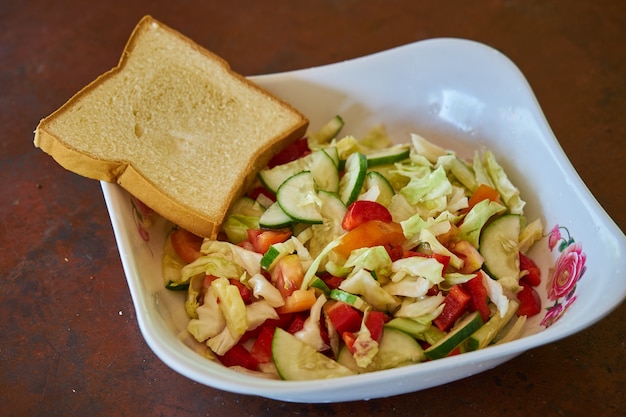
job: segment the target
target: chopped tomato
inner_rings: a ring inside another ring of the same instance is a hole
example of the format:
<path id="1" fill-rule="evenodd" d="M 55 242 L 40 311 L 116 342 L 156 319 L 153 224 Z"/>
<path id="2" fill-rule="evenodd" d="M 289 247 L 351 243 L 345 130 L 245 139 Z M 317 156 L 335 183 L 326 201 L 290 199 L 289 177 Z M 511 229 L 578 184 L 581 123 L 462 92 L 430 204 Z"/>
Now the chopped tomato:
<path id="1" fill-rule="evenodd" d="M 526 271 L 526 274 L 519 280 L 525 282 L 534 287 L 538 286 L 541 282 L 541 272 L 539 268 L 536 264 L 531 258 L 524 254 L 520 252 L 519 254 L 520 268 L 521 271 Z"/>
<path id="2" fill-rule="evenodd" d="M 275 330 L 277 326 L 267 325 L 263 325 L 258 335 L 251 348 L 250 353 L 254 360 L 255 360 L 259 363 L 269 363 L 272 359 L 272 343 Z"/>
<path id="3" fill-rule="evenodd" d="M 383 313 L 378 311 L 370 311 L 365 320 L 365 324 L 369 331 L 373 340 L 380 342 L 383 334 L 384 325 L 387 320 L 387 316 Z"/>
<path id="4" fill-rule="evenodd" d="M 280 291 L 284 298 L 288 297 L 301 286 L 305 272 L 297 254 L 289 254 L 277 260 L 275 265 L 272 269 L 270 274 L 272 283 Z"/>
<path id="5" fill-rule="evenodd" d="M 338 301 L 336 302 L 329 302 L 325 307 L 325 312 L 330 321 L 340 335 L 346 332 L 357 332 L 360 328 L 362 320 L 362 316 L 359 311 L 348 304 L 343 302 Z"/>
<path id="6" fill-rule="evenodd" d="M 186 263 L 191 263 L 203 255 L 200 250 L 203 240 L 203 238 L 192 233 L 182 228 L 178 228 L 170 234 L 170 240 L 173 248 L 177 255 Z"/>
<path id="7" fill-rule="evenodd" d="M 402 258 L 404 255 L 404 251 L 402 247 L 402 246 L 395 244 L 386 244 L 384 246 L 392 262 Z"/>
<path id="8" fill-rule="evenodd" d="M 470 274 L 476 271 L 482 267 L 484 260 L 477 249 L 468 241 L 464 240 L 460 240 L 451 245 L 451 251 L 461 259 L 463 260 L 463 265 L 459 272 L 466 274 Z"/>
<path id="9" fill-rule="evenodd" d="M 282 306 L 275 309 L 280 314 L 296 312 L 300 312 L 309 310 L 314 304 L 316 300 L 315 290 L 311 288 L 310 289 L 304 290 L 299 289 L 292 292 L 292 294 L 285 299 L 285 304 Z"/>
<path id="10" fill-rule="evenodd" d="M 291 236 L 292 232 L 289 230 L 274 230 L 252 229 L 248 229 L 247 233 L 248 235 L 248 239 L 254 249 L 255 252 L 265 254 L 272 244 L 283 242 Z"/>
<path id="11" fill-rule="evenodd" d="M 229 281 L 230 284 L 236 286 L 239 290 L 239 292 L 245 304 L 247 305 L 252 303 L 252 292 L 250 288 L 249 288 L 239 280 L 231 278 Z"/>
<path id="12" fill-rule="evenodd" d="M 302 157 L 310 153 L 311 151 L 309 148 L 307 138 L 305 137 L 294 142 L 284 149 L 273 156 L 268 163 L 268 167 L 271 168 L 277 165 L 281 165 L 292 161 Z"/>
<path id="13" fill-rule="evenodd" d="M 496 202 L 500 202 L 500 195 L 498 191 L 491 187 L 485 184 L 481 184 L 474 192 L 468 201 L 469 207 L 466 209 L 469 210 L 475 206 L 475 205 L 484 200 L 488 200 Z"/>
<path id="14" fill-rule="evenodd" d="M 298 313 L 293 315 L 293 318 L 287 329 L 286 329 L 288 333 L 294 334 L 304 328 L 304 324 L 310 313 L 306 312 L 300 312 Z"/>
<path id="15" fill-rule="evenodd" d="M 463 288 L 468 292 L 471 298 L 468 304 L 468 309 L 470 312 L 479 311 L 483 322 L 487 321 L 491 314 L 491 311 L 488 305 L 488 296 L 487 291 L 482 282 L 482 277 L 479 275 L 463 284 Z"/>
<path id="16" fill-rule="evenodd" d="M 218 356 L 223 365 L 228 367 L 235 366 L 240 366 L 250 370 L 258 370 L 258 363 L 246 348 L 240 344 L 236 344 L 222 356 Z"/>
<path id="17" fill-rule="evenodd" d="M 518 316 L 526 315 L 527 317 L 531 317 L 537 314 L 541 311 L 541 301 L 537 291 L 528 284 L 520 280 L 520 285 L 524 288 L 517 293 L 517 298 L 520 303 L 517 313 Z"/>
<path id="18" fill-rule="evenodd" d="M 335 276 L 328 274 L 324 274 L 320 277 L 328 287 L 330 289 L 338 289 L 340 284 L 343 282 L 344 278 Z"/>
<path id="19" fill-rule="evenodd" d="M 447 331 L 452 327 L 455 322 L 466 310 L 471 298 L 469 294 L 458 285 L 454 285 L 450 289 L 444 300 L 445 305 L 441 313 L 433 322 L 440 330 Z"/>
<path id="20" fill-rule="evenodd" d="M 392 217 L 388 209 L 381 204 L 373 201 L 359 200 L 349 205 L 342 221 L 342 226 L 344 230 L 349 231 L 368 221 L 377 220 L 387 223 L 392 222 Z"/>
<path id="21" fill-rule="evenodd" d="M 372 220 L 361 224 L 344 235 L 341 239 L 339 245 L 333 250 L 341 256 L 347 258 L 353 250 L 365 247 L 382 246 L 389 244 L 394 245 L 400 245 L 405 239 L 401 225 L 395 222 L 385 222 L 378 220 Z"/>

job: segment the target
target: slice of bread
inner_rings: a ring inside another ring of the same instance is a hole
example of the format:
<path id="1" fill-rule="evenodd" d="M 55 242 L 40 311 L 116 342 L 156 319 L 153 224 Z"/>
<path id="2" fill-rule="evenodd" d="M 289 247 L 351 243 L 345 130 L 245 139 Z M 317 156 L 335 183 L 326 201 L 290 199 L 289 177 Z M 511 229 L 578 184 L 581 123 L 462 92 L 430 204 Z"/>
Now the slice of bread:
<path id="1" fill-rule="evenodd" d="M 253 182 L 257 173 L 275 153 L 305 135 L 309 121 L 294 108 L 233 71 L 223 59 L 197 45 L 188 38 L 147 15 L 139 23 L 131 35 L 118 65 L 92 82 L 51 115 L 41 120 L 35 132 L 34 144 L 53 157 L 61 166 L 85 177 L 117 183 L 165 218 L 201 236 L 215 238 L 231 202 Z"/>

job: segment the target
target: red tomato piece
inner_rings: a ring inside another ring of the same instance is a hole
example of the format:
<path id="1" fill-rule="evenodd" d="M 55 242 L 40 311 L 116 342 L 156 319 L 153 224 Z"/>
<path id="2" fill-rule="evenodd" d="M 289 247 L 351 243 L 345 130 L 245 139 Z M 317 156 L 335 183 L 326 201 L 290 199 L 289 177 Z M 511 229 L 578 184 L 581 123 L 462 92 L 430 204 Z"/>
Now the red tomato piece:
<path id="1" fill-rule="evenodd" d="M 333 250 L 346 259 L 354 249 L 377 246 L 383 246 L 388 244 L 395 245 L 401 244 L 405 239 L 401 225 L 395 222 L 383 222 L 379 220 L 372 220 L 361 224 L 344 235 L 341 239 L 339 245 Z"/>
<path id="2" fill-rule="evenodd" d="M 520 266 L 520 270 L 528 272 L 519 280 L 525 282 L 534 287 L 538 286 L 541 282 L 541 272 L 539 268 L 536 264 L 531 258 L 524 254 L 520 252 L 519 255 Z"/>
<path id="3" fill-rule="evenodd" d="M 258 362 L 254 359 L 250 353 L 245 347 L 240 344 L 234 346 L 222 356 L 218 356 L 223 365 L 228 367 L 233 366 L 240 366 L 250 370 L 258 370 Z"/>
<path id="4" fill-rule="evenodd" d="M 204 255 L 199 251 L 203 241 L 203 238 L 192 233 L 182 228 L 178 228 L 170 234 L 170 240 L 173 248 L 177 255 L 186 263 L 190 263 Z"/>
<path id="5" fill-rule="evenodd" d="M 270 168 L 287 163 L 302 157 L 310 153 L 311 151 L 308 145 L 308 142 L 306 136 L 294 142 L 284 149 L 273 156 L 268 163 L 268 167 Z"/>
<path id="6" fill-rule="evenodd" d="M 447 331 L 452 327 L 455 322 L 466 310 L 471 298 L 469 294 L 458 285 L 454 285 L 450 289 L 444 300 L 445 306 L 441 313 L 433 322 L 440 330 Z"/>
<path id="7" fill-rule="evenodd" d="M 531 317 L 537 314 L 541 311 L 541 300 L 536 290 L 528 284 L 520 280 L 520 285 L 524 288 L 517 293 L 517 298 L 520 303 L 517 313 L 518 316 L 526 315 L 527 317 Z"/>
<path id="8" fill-rule="evenodd" d="M 344 278 L 340 277 L 337 277 L 329 274 L 325 274 L 320 277 L 329 288 L 330 289 L 338 289 Z"/>
<path id="9" fill-rule="evenodd" d="M 342 221 L 342 226 L 344 230 L 349 231 L 368 221 L 376 220 L 388 223 L 392 221 L 392 217 L 389 211 L 385 206 L 373 201 L 360 200 L 353 203 L 348 207 L 345 215 Z"/>
<path id="10" fill-rule="evenodd" d="M 294 314 L 293 319 L 288 328 L 287 327 L 287 332 L 293 334 L 303 329 L 304 325 L 305 322 L 308 317 L 308 312 L 299 312 L 301 313 Z"/>
<path id="11" fill-rule="evenodd" d="M 283 242 L 291 236 L 292 232 L 289 230 L 274 230 L 252 229 L 248 229 L 247 233 L 248 235 L 248 239 L 254 249 L 255 252 L 265 254 L 272 244 Z"/>
<path id="12" fill-rule="evenodd" d="M 468 292 L 471 298 L 468 304 L 468 309 L 470 312 L 479 311 L 483 322 L 487 321 L 491 314 L 491 311 L 488 305 L 488 296 L 487 291 L 482 282 L 482 277 L 479 275 L 463 284 L 463 288 Z"/>
<path id="13" fill-rule="evenodd" d="M 272 343 L 275 330 L 277 326 L 267 325 L 263 325 L 258 335 L 251 348 L 250 353 L 253 358 L 259 363 L 269 363 L 272 359 Z"/>
<path id="14" fill-rule="evenodd" d="M 356 332 L 361 328 L 362 316 L 360 312 L 348 304 L 343 302 L 337 302 L 329 302 L 325 308 L 325 312 L 330 321 L 340 335 L 347 332 L 352 333 Z"/>
<path id="15" fill-rule="evenodd" d="M 252 303 L 252 291 L 244 284 L 238 280 L 236 279 L 232 279 L 232 278 L 228 280 L 230 284 L 236 286 L 239 290 L 241 296 L 245 304 L 247 305 Z"/>
<path id="16" fill-rule="evenodd" d="M 365 321 L 365 324 L 369 331 L 373 340 L 380 342 L 381 338 L 382 338 L 384 325 L 387 321 L 387 317 L 384 313 L 377 311 L 370 311 Z"/>
<path id="17" fill-rule="evenodd" d="M 286 298 L 293 294 L 301 286 L 305 272 L 297 254 L 290 254 L 279 259 L 276 263 L 271 272 L 271 281 L 278 290 L 280 291 L 284 298 Z"/>

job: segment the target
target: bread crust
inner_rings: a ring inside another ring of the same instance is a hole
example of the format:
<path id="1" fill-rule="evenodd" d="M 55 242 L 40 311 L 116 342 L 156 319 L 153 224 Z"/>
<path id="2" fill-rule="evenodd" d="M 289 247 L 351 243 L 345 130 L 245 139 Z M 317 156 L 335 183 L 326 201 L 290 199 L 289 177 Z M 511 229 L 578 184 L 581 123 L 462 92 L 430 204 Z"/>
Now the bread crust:
<path id="1" fill-rule="evenodd" d="M 63 167 L 85 177 L 110 182 L 116 182 L 130 193 L 167 219 L 178 225 L 199 235 L 210 238 L 216 238 L 229 206 L 256 178 L 258 171 L 266 165 L 272 155 L 306 134 L 308 120 L 289 104 L 270 94 L 249 80 L 233 71 L 225 60 L 200 46 L 185 36 L 150 17 L 145 15 L 134 29 L 125 47 L 117 66 L 106 72 L 82 89 L 51 115 L 41 120 L 35 131 L 34 144 L 50 155 Z M 77 149 L 74 145 L 58 135 L 50 127 L 50 123 L 58 118 L 66 117 L 71 108 L 84 100 L 88 100 L 91 93 L 107 81 L 123 72 L 144 31 L 150 30 L 154 25 L 186 43 L 190 47 L 224 67 L 233 79 L 264 95 L 280 105 L 282 109 L 297 116 L 297 120 L 277 137 L 269 138 L 261 144 L 251 143 L 251 147 L 256 146 L 254 157 L 249 159 L 246 166 L 240 167 L 221 166 L 212 168 L 220 170 L 239 169 L 241 173 L 238 183 L 226 188 L 213 189 L 214 195 L 210 196 L 214 208 L 210 213 L 196 210 L 190 204 L 155 184 L 147 175 L 136 168 L 132 160 L 121 157 L 110 160 L 84 149 Z"/>

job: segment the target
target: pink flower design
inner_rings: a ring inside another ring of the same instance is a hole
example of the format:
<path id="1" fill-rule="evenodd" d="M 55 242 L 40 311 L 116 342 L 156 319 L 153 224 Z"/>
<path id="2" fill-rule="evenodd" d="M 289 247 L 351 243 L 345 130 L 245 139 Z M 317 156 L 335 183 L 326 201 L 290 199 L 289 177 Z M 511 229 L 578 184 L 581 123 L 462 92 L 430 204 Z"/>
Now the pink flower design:
<path id="1" fill-rule="evenodd" d="M 555 225 L 548 236 L 548 246 L 552 252 L 556 247 L 560 253 L 555 265 L 551 270 L 550 278 L 547 283 L 548 299 L 554 301 L 554 304 L 548 308 L 546 313 L 540 324 L 548 327 L 558 321 L 577 298 L 575 292 L 577 283 L 581 278 L 585 271 L 586 267 L 586 255 L 582 249 L 582 245 L 574 240 L 569 233 L 568 229 L 559 225 Z M 562 235 L 561 230 L 566 232 L 566 236 Z"/>
<path id="2" fill-rule="evenodd" d="M 579 243 L 573 243 L 565 248 L 558 259 L 549 282 L 548 298 L 551 300 L 556 300 L 571 293 L 584 271 L 586 259 L 586 255 L 582 251 L 582 245 Z"/>
<path id="3" fill-rule="evenodd" d="M 148 230 L 152 225 L 155 218 L 157 217 L 157 213 L 155 212 L 141 201 L 135 197 L 131 195 L 131 201 L 133 212 L 134 217 L 138 232 L 143 240 L 147 242 L 150 238 Z"/>
<path id="4" fill-rule="evenodd" d="M 552 251 L 556 245 L 562 238 L 559 225 L 557 223 L 551 231 L 549 235 L 548 241 L 549 249 Z"/>

